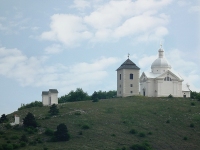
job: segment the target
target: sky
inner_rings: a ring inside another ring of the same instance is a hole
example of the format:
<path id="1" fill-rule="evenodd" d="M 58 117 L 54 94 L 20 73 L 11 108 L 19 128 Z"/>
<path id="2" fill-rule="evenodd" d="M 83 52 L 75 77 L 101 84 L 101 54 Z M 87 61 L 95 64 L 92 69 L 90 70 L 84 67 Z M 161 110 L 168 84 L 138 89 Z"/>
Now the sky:
<path id="1" fill-rule="evenodd" d="M 165 53 L 165 57 L 175 71 L 179 73 L 184 79 L 184 83 L 188 83 L 192 91 L 200 92 L 200 52 L 200 4 L 199 0 L 187 1 L 189 0 L 69 0 L 53 0 L 49 1 L 45 0 L 16 0 L 0 0 L 0 103 L 0 114 L 8 114 L 17 110 L 21 105 L 42 100 L 41 93 L 50 89 L 58 89 L 58 98 L 77 88 L 81 88 L 89 94 L 100 90 L 104 91 L 115 90 L 117 85 L 116 70 L 127 58 L 129 52 L 130 58 L 140 68 L 140 75 L 144 71 L 150 71 L 151 65 L 158 56 L 158 51 L 161 43 Z"/>

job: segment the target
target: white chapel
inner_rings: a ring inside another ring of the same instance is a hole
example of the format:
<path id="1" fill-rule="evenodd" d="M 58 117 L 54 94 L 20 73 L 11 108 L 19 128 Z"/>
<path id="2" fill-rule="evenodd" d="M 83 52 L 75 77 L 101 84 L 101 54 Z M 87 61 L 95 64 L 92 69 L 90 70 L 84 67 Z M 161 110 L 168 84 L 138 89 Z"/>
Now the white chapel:
<path id="1" fill-rule="evenodd" d="M 42 91 L 42 100 L 43 106 L 46 106 L 54 104 L 58 104 L 58 90 L 56 89 L 49 89 L 49 91 Z"/>
<path id="2" fill-rule="evenodd" d="M 190 97 L 190 92 L 189 85 L 182 84 L 183 80 L 184 81 L 182 77 L 177 73 L 173 72 L 171 69 L 171 67 L 166 59 L 165 59 L 164 55 L 164 51 L 162 48 L 162 44 L 160 48 L 158 51 L 158 58 L 152 63 L 151 68 L 151 72 L 143 72 L 140 77 L 140 94 L 144 96 L 153 97 L 166 97 L 170 95 L 170 94 L 174 97 Z"/>

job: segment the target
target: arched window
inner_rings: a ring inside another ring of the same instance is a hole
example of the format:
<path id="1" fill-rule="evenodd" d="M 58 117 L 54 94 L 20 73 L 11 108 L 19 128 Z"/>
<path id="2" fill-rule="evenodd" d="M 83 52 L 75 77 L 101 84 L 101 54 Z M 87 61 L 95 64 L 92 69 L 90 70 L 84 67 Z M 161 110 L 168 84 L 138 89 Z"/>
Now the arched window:
<path id="1" fill-rule="evenodd" d="M 165 81 L 171 81 L 173 80 L 169 77 L 165 77 L 164 80 Z"/>
<path id="2" fill-rule="evenodd" d="M 120 78 L 121 81 L 121 73 L 119 78 Z"/>
<path id="3" fill-rule="evenodd" d="M 130 79 L 133 80 L 133 74 L 130 74 Z"/>

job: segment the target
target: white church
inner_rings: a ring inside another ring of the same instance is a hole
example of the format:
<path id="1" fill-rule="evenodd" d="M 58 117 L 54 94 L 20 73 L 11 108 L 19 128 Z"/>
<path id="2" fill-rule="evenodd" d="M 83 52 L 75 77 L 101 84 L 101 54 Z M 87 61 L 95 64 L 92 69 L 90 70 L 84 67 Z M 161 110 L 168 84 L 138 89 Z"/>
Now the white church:
<path id="1" fill-rule="evenodd" d="M 143 72 L 139 78 L 139 74 L 140 68 L 135 65 L 129 58 L 117 69 L 117 96 L 126 97 L 126 96 L 139 95 L 139 94 L 144 96 L 151 97 L 166 97 L 170 95 L 170 94 L 174 97 L 190 97 L 190 92 L 189 85 L 182 84 L 183 80 L 183 79 L 179 74 L 172 71 L 170 66 L 168 62 L 165 58 L 164 55 L 164 51 L 161 46 L 159 50 L 158 51 L 158 58 L 152 63 L 151 68 L 151 72 Z"/>
<path id="2" fill-rule="evenodd" d="M 46 106 L 54 104 L 58 104 L 58 90 L 56 89 L 49 89 L 49 91 L 42 91 L 42 100 L 43 106 Z"/>

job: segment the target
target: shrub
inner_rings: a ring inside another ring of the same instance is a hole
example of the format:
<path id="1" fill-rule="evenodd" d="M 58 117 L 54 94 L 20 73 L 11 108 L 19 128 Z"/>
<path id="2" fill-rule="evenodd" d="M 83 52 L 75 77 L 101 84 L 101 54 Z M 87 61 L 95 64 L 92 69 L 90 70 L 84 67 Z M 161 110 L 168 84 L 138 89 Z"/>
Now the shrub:
<path id="1" fill-rule="evenodd" d="M 10 139 L 14 140 L 19 139 L 19 137 L 15 135 L 10 138 Z"/>
<path id="2" fill-rule="evenodd" d="M 75 115 L 81 115 L 81 112 L 77 111 L 76 110 Z"/>
<path id="3" fill-rule="evenodd" d="M 152 150 L 152 148 L 146 141 L 145 143 L 139 144 L 135 144 L 130 147 L 131 150 Z"/>
<path id="4" fill-rule="evenodd" d="M 37 132 L 37 129 L 32 127 L 26 127 L 25 130 L 27 132 L 30 134 L 35 134 L 33 133 Z"/>
<path id="5" fill-rule="evenodd" d="M 81 135 L 83 134 L 82 131 L 79 131 L 78 134 Z"/>
<path id="6" fill-rule="evenodd" d="M 141 132 L 139 134 L 140 137 L 145 137 L 146 136 L 145 133 Z"/>
<path id="7" fill-rule="evenodd" d="M 189 138 L 185 137 L 184 136 L 183 140 L 187 140 Z"/>
<path id="8" fill-rule="evenodd" d="M 57 127 L 57 131 L 54 132 L 54 138 L 52 138 L 56 141 L 68 141 L 70 138 L 70 134 L 69 136 L 68 130 L 65 124 L 63 123 L 59 124 Z"/>
<path id="9" fill-rule="evenodd" d="M 50 108 L 49 112 L 53 117 L 53 115 L 57 115 L 59 113 L 59 109 L 58 109 L 56 104 L 53 104 Z"/>
<path id="10" fill-rule="evenodd" d="M 35 118 L 33 114 L 29 112 L 23 120 L 23 122 L 24 126 L 29 127 L 37 127 L 37 123 Z"/>
<path id="11" fill-rule="evenodd" d="M 171 94 L 167 97 L 169 98 L 173 98 L 173 96 Z"/>
<path id="12" fill-rule="evenodd" d="M 46 147 L 44 147 L 43 150 L 48 150 L 48 148 Z"/>
<path id="13" fill-rule="evenodd" d="M 47 128 L 44 133 L 49 136 L 53 136 L 54 135 L 54 131 L 51 129 Z"/>
<path id="14" fill-rule="evenodd" d="M 25 142 L 27 143 L 28 141 L 28 139 L 26 135 L 24 134 L 23 134 L 20 139 L 20 141 Z"/>
<path id="15" fill-rule="evenodd" d="M 148 132 L 149 135 L 152 135 L 152 132 Z"/>
<path id="16" fill-rule="evenodd" d="M 131 129 L 129 132 L 129 133 L 134 134 L 138 133 L 137 132 L 135 129 Z"/>
<path id="17" fill-rule="evenodd" d="M 89 129 L 90 128 L 89 125 L 85 124 L 82 126 L 82 129 Z"/>
<path id="18" fill-rule="evenodd" d="M 13 127 L 8 123 L 5 125 L 6 129 L 11 129 Z"/>
<path id="19" fill-rule="evenodd" d="M 3 123 L 8 122 L 8 119 L 6 115 L 4 114 L 3 113 L 0 119 L 0 123 Z"/>
<path id="20" fill-rule="evenodd" d="M 100 99 L 96 98 L 91 101 L 93 102 L 98 102 L 99 100 Z"/>
<path id="21" fill-rule="evenodd" d="M 17 149 L 21 146 L 18 144 L 14 143 L 13 145 L 13 149 Z"/>
<path id="22" fill-rule="evenodd" d="M 191 128 L 194 128 L 194 124 L 192 122 L 190 125 Z"/>
<path id="23" fill-rule="evenodd" d="M 170 123 L 170 120 L 167 120 L 166 123 Z"/>
<path id="24" fill-rule="evenodd" d="M 26 145 L 26 143 L 24 142 L 20 142 L 20 146 L 23 147 L 27 146 Z"/>
<path id="25" fill-rule="evenodd" d="M 17 109 L 20 110 L 28 108 L 37 107 L 42 107 L 43 106 L 42 102 L 38 101 L 34 101 L 36 102 L 32 102 L 29 104 L 24 105 L 26 104 L 21 105 L 21 107 Z"/>
<path id="26" fill-rule="evenodd" d="M 195 106 L 195 103 L 193 102 L 191 102 L 191 106 Z"/>

